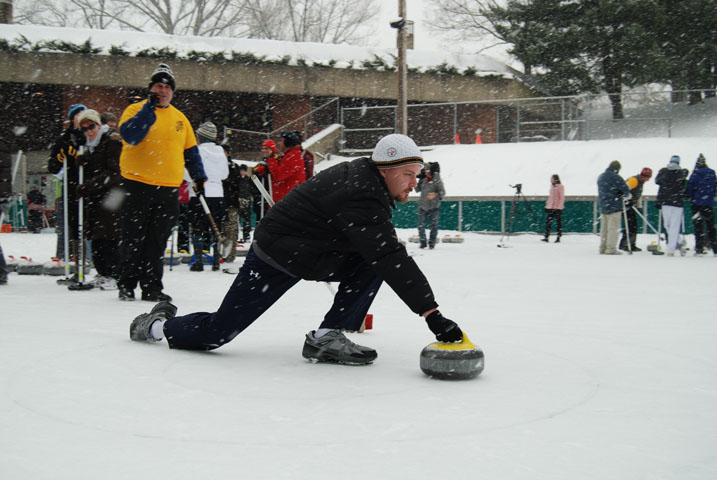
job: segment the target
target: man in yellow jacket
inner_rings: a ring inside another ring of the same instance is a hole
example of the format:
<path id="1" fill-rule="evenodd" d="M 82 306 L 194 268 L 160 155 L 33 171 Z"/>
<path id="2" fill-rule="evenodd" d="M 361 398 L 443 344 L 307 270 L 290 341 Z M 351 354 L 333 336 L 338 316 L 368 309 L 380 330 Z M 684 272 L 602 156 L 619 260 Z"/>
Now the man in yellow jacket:
<path id="1" fill-rule="evenodd" d="M 123 142 L 120 166 L 125 194 L 121 215 L 121 271 L 118 283 L 120 300 L 134 300 L 134 290 L 138 283 L 142 291 L 142 299 L 149 301 L 168 301 L 172 298 L 162 291 L 163 256 L 167 240 L 179 214 L 178 191 L 186 167 L 195 183 L 201 192 L 206 177 L 192 126 L 183 113 L 171 105 L 176 84 L 174 74 L 166 64 L 160 64 L 150 78 L 148 99 L 128 106 L 120 118 L 120 132 Z"/>

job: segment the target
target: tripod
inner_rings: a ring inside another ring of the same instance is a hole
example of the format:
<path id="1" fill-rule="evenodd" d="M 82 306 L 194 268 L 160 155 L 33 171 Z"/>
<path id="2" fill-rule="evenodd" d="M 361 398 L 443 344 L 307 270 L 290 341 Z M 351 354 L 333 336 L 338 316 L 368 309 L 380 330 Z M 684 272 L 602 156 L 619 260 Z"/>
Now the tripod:
<path id="1" fill-rule="evenodd" d="M 537 216 L 531 207 L 526 197 L 522 193 L 522 184 L 518 184 L 514 185 L 508 185 L 516 190 L 512 200 L 509 212 L 507 234 L 508 238 L 512 235 L 514 226 L 515 216 L 526 212 L 519 210 L 519 203 L 523 203 L 527 211 L 531 214 L 536 226 L 538 226 L 539 222 Z M 500 248 L 505 248 L 508 246 L 502 242 L 507 233 L 503 232 L 500 242 L 497 246 Z"/>

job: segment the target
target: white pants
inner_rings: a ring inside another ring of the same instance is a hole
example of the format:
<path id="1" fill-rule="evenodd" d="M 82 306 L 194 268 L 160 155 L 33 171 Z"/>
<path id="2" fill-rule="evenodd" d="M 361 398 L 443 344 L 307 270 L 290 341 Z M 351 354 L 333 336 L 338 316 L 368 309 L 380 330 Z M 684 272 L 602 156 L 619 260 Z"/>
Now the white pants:
<path id="1" fill-rule="evenodd" d="M 664 227 L 667 233 L 668 238 L 667 243 L 667 253 L 673 253 L 677 250 L 679 243 L 679 236 L 682 220 L 683 208 L 674 206 L 662 206 L 661 208 Z"/>

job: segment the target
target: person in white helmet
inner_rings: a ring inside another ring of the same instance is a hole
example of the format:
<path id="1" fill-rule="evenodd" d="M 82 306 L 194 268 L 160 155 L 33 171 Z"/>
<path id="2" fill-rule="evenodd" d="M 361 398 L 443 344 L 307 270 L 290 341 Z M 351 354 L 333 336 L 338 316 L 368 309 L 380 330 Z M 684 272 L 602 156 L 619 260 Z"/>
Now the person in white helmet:
<path id="1" fill-rule="evenodd" d="M 423 166 L 422 154 L 412 139 L 401 134 L 391 134 L 378 141 L 371 158 L 364 157 L 328 168 L 293 189 L 268 212 L 256 229 L 253 243 L 245 261 L 217 312 L 198 312 L 176 317 L 176 307 L 168 302 L 161 302 L 150 312 L 136 317 L 130 327 L 130 337 L 137 341 L 159 341 L 166 336 L 170 349 L 211 350 L 230 342 L 300 280 L 339 282 L 332 305 L 317 330 L 307 333 L 302 354 L 309 361 L 361 365 L 372 363 L 378 355 L 374 349 L 354 344 L 343 335 L 342 330 L 358 330 L 381 284 L 385 281 L 414 313 L 424 317 L 430 329 L 440 342 L 458 342 L 464 337 L 457 324 L 441 315 L 427 279 L 399 241 L 391 219 L 395 202 L 406 202 L 409 194 L 417 185 L 417 177 Z"/>

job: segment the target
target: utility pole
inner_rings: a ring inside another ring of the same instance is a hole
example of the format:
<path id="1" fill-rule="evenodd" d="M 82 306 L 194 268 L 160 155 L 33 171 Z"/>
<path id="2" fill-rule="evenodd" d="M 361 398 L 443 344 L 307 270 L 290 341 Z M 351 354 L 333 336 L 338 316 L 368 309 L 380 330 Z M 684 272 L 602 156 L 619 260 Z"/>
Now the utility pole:
<path id="1" fill-rule="evenodd" d="M 13 23 L 13 4 L 12 0 L 0 0 L 0 24 L 9 24 Z"/>
<path id="2" fill-rule="evenodd" d="M 397 37 L 398 63 L 397 67 L 398 73 L 397 117 L 397 133 L 407 135 L 407 79 L 406 56 L 406 43 L 407 39 L 406 24 L 406 0 L 399 0 L 398 9 L 400 20 L 391 24 L 392 27 L 397 28 Z"/>

